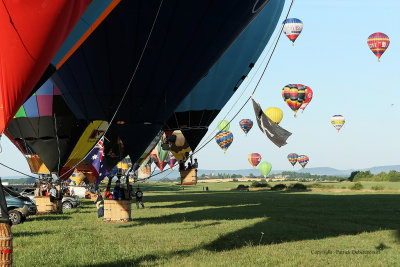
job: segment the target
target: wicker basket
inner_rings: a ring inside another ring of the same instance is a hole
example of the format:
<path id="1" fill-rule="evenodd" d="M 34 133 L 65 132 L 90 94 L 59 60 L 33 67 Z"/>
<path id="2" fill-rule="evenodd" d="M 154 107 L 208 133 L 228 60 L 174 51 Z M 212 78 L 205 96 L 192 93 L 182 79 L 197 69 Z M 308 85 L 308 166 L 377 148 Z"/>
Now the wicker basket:
<path id="1" fill-rule="evenodd" d="M 127 222 L 131 220 L 131 204 L 130 200 L 106 200 L 108 199 L 104 200 L 104 217 L 103 221 L 106 222 Z"/>
<path id="2" fill-rule="evenodd" d="M 41 214 L 58 213 L 62 213 L 62 201 L 60 200 L 56 200 L 54 203 L 50 201 L 50 196 L 37 196 L 35 197 L 38 213 L 36 214 L 40 215 Z"/>
<path id="3" fill-rule="evenodd" d="M 197 183 L 197 169 L 192 169 L 188 170 L 180 171 L 181 179 L 181 185 L 196 185 Z"/>
<path id="4" fill-rule="evenodd" d="M 12 234 L 10 225 L 6 223 L 0 223 L 0 267 L 11 266 L 12 266 L 12 254 L 13 250 L 12 239 Z"/>

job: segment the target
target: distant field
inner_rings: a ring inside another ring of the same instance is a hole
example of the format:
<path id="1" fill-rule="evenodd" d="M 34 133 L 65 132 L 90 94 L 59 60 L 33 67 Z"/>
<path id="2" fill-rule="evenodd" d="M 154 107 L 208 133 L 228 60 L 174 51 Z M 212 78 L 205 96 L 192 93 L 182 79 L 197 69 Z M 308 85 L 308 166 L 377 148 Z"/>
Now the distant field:
<path id="1" fill-rule="evenodd" d="M 244 192 L 230 191 L 238 185 L 247 183 L 221 183 L 199 184 L 194 187 L 188 187 L 183 190 L 176 184 L 147 183 L 139 185 L 144 192 L 145 209 L 133 210 L 133 221 L 125 224 L 105 223 L 97 218 L 95 206 L 91 201 L 83 200 L 80 207 L 60 215 L 34 216 L 25 223 L 12 228 L 14 236 L 14 252 L 15 266 L 152 266 L 156 265 L 177 266 L 309 266 L 398 266 L 400 261 L 400 194 L 382 191 L 372 192 L 349 191 L 338 193 L 326 191 L 300 192 L 273 192 L 269 190 Z M 378 183 L 391 190 L 400 190 L 400 183 Z M 353 183 L 334 183 L 335 188 L 350 187 Z M 376 183 L 361 182 L 368 189 Z M 209 186 L 210 192 L 203 192 L 203 186 Z"/>

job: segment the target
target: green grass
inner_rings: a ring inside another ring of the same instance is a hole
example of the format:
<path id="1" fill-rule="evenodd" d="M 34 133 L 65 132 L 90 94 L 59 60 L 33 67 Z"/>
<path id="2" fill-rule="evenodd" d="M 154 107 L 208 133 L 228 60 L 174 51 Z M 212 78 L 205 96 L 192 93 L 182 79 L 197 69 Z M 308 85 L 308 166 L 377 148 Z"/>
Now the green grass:
<path id="1" fill-rule="evenodd" d="M 232 183 L 204 184 L 210 188 L 210 192 L 202 192 L 203 184 L 181 190 L 179 185 L 151 183 L 140 185 L 143 191 L 146 208 L 138 210 L 134 208 L 132 213 L 133 221 L 125 224 L 105 223 L 97 218 L 95 206 L 90 200 L 83 200 L 80 207 L 60 215 L 36 216 L 32 217 L 25 223 L 12 228 L 14 236 L 14 266 L 151 266 L 155 265 L 178 266 L 343 266 L 398 266 L 400 259 L 400 197 L 399 193 L 327 192 L 274 192 L 267 190 L 243 192 L 229 190 L 240 184 L 250 183 Z M 379 252 L 381 254 L 352 254 L 352 250 Z M 338 254 L 347 251 L 351 254 Z"/>

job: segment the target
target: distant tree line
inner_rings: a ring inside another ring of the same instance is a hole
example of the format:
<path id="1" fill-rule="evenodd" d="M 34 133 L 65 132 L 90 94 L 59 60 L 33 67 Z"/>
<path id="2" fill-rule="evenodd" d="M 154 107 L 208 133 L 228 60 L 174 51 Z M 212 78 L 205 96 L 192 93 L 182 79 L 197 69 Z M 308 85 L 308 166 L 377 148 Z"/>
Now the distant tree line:
<path id="1" fill-rule="evenodd" d="M 400 172 L 399 172 L 392 170 L 387 173 L 385 171 L 375 175 L 368 171 L 356 171 L 352 172 L 348 180 L 353 182 L 362 181 L 385 181 L 396 182 L 400 181 Z"/>
<path id="2" fill-rule="evenodd" d="M 36 182 L 35 178 L 32 178 L 29 177 L 25 178 L 9 179 L 2 179 L 2 182 L 8 182 L 10 184 L 34 184 Z"/>

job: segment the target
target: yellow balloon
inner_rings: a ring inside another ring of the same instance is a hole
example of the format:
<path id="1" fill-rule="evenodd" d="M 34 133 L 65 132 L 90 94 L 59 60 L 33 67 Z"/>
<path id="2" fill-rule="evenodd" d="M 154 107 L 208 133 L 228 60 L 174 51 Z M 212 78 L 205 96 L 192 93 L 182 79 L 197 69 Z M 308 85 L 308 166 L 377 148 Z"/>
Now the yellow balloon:
<path id="1" fill-rule="evenodd" d="M 271 120 L 278 124 L 280 123 L 283 117 L 283 113 L 281 109 L 276 107 L 269 107 L 271 108 L 267 108 L 264 112 Z"/>
<path id="2" fill-rule="evenodd" d="M 77 186 L 85 179 L 85 177 L 83 173 L 76 170 L 74 172 L 69 178 L 72 182 L 73 180 Z"/>

